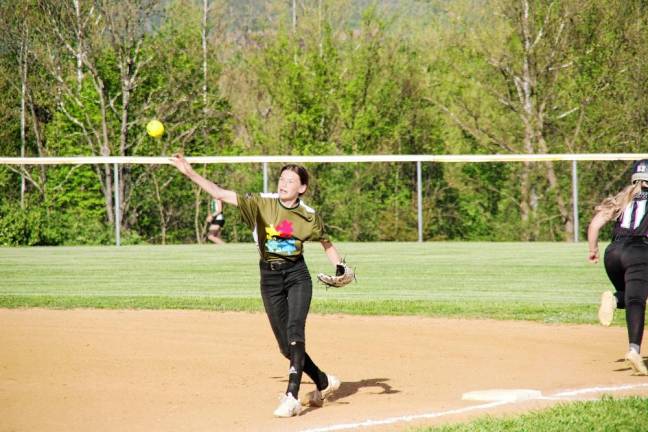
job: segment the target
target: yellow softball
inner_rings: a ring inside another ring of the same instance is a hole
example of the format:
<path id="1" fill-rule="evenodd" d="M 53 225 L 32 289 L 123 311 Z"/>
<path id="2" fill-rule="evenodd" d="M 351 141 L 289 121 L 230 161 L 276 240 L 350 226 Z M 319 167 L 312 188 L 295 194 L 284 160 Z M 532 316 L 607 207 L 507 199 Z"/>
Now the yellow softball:
<path id="1" fill-rule="evenodd" d="M 151 120 L 147 125 L 146 128 L 148 135 L 154 138 L 159 138 L 163 135 L 164 131 L 164 126 L 159 120 L 153 119 L 155 120 Z"/>

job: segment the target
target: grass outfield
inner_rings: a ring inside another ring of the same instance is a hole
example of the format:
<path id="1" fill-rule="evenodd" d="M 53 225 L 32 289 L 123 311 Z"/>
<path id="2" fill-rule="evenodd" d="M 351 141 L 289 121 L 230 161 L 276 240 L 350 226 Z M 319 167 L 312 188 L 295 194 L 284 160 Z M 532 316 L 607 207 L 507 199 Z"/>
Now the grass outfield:
<path id="1" fill-rule="evenodd" d="M 548 409 L 514 417 L 495 418 L 491 417 L 485 417 L 472 422 L 433 428 L 418 428 L 411 431 L 420 432 L 517 432 L 522 431 L 545 432 L 567 431 L 571 432 L 648 431 L 648 398 L 633 397 L 622 399 L 615 399 L 605 396 L 601 401 L 579 402 L 564 404 Z"/>
<path id="2" fill-rule="evenodd" d="M 357 272 L 358 282 L 342 289 L 326 289 L 315 283 L 312 311 L 322 313 L 387 314 L 509 319 L 572 323 L 595 323 L 599 292 L 611 288 L 602 265 L 591 265 L 586 261 L 587 243 L 502 243 L 428 242 L 423 243 L 340 243 L 336 245 Z M 224 246 L 202 245 L 105 247 L 0 248 L 0 307 L 103 308 L 168 308 L 251 311 L 261 310 L 258 288 L 257 252 L 253 244 L 229 244 Z M 318 244 L 307 244 L 306 256 L 311 272 L 331 272 L 332 268 Z M 619 324 L 623 314 L 615 314 Z"/>

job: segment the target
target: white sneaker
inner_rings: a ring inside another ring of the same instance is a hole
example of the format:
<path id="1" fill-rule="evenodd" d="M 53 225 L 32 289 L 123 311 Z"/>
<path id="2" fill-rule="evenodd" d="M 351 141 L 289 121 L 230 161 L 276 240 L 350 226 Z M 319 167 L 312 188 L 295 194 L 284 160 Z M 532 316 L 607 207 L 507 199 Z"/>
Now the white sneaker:
<path id="1" fill-rule="evenodd" d="M 340 387 L 341 381 L 336 376 L 327 374 L 328 386 L 324 389 L 320 391 L 317 389 L 311 392 L 307 393 L 304 399 L 304 404 L 314 407 L 322 407 L 324 400 Z"/>
<path id="2" fill-rule="evenodd" d="M 648 375 L 648 370 L 643 359 L 641 355 L 632 349 L 625 355 L 625 359 L 629 365 L 634 371 L 633 375 L 639 375 L 644 376 Z"/>
<path id="3" fill-rule="evenodd" d="M 293 397 L 294 396 L 290 393 L 281 396 L 280 403 L 276 410 L 274 412 L 274 416 L 279 417 L 286 418 L 296 416 L 301 412 L 302 407 L 299 401 Z"/>
<path id="4" fill-rule="evenodd" d="M 605 326 L 610 326 L 613 320 L 615 311 L 617 306 L 616 298 L 611 291 L 606 291 L 602 293 L 600 305 L 598 313 L 598 318 L 600 323 Z"/>

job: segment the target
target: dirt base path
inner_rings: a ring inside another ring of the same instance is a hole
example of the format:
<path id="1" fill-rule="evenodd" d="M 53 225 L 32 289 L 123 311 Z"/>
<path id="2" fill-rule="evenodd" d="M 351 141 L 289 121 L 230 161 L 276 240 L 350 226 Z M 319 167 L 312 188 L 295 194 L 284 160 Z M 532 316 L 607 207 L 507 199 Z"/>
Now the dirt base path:
<path id="1" fill-rule="evenodd" d="M 264 314 L 202 312 L 198 311 L 0 310 L 0 431 L 45 431 L 270 431 L 331 430 L 331 426 L 345 424 L 352 430 L 367 420 L 379 421 L 366 431 L 398 430 L 413 426 L 404 416 L 412 415 L 419 424 L 446 422 L 500 411 L 528 409 L 555 403 L 553 399 L 495 406 L 461 400 L 463 392 L 500 388 L 540 390 L 547 397 L 568 389 L 589 389 L 578 397 L 601 397 L 596 387 L 618 388 L 626 384 L 626 392 L 648 395 L 648 378 L 633 376 L 621 360 L 626 349 L 625 329 L 594 326 L 543 325 L 531 323 L 399 317 L 309 316 L 307 332 L 308 351 L 321 369 L 338 375 L 344 383 L 333 399 L 320 409 L 306 409 L 299 418 L 275 419 L 271 415 L 286 384 L 288 362 L 280 356 Z M 313 390 L 313 383 L 305 382 L 301 392 Z"/>

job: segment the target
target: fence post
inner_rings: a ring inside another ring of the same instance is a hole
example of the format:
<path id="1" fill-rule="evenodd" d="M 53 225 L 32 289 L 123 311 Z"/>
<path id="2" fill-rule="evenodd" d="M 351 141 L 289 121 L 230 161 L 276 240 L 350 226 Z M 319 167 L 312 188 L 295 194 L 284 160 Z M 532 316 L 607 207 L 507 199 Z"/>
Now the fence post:
<path id="1" fill-rule="evenodd" d="M 268 162 L 263 162 L 263 192 L 266 193 L 268 192 Z"/>
<path id="2" fill-rule="evenodd" d="M 572 159 L 572 192 L 573 214 L 573 222 L 574 238 L 574 242 L 579 242 L 579 225 L 578 202 L 578 182 L 577 161 Z"/>
<path id="3" fill-rule="evenodd" d="M 416 161 L 417 177 L 417 209 L 418 231 L 418 242 L 423 242 L 423 225 L 422 202 L 422 180 L 421 165 L 421 161 Z"/>
<path id="4" fill-rule="evenodd" d="M 22 166 L 20 179 L 21 177 L 20 190 L 20 205 L 21 209 L 25 209 L 25 203 L 24 201 L 26 189 L 26 183 L 24 173 L 24 166 Z M 25 142 L 21 143 L 21 157 L 25 157 L 25 150 L 24 143 Z"/>
<path id="5" fill-rule="evenodd" d="M 115 232 L 115 242 L 116 246 L 120 246 L 120 206 L 119 183 L 119 175 L 118 164 L 114 162 L 114 210 Z"/>

